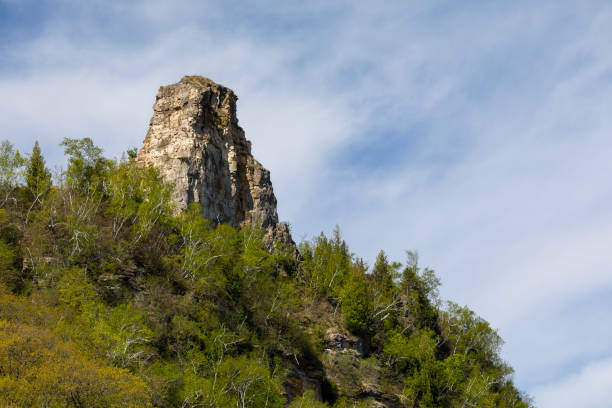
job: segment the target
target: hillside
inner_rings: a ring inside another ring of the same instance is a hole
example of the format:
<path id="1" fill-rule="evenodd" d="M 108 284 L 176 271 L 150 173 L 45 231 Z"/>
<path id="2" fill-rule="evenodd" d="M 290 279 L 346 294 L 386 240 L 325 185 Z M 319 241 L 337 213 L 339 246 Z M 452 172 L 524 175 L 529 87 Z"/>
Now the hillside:
<path id="1" fill-rule="evenodd" d="M 129 150 L 121 160 L 109 160 L 89 138 L 62 141 L 67 157 L 66 169 L 53 182 L 37 143 L 26 159 L 7 141 L 0 146 L 0 406 L 13 407 L 464 407 L 530 407 L 529 399 L 513 386 L 511 369 L 499 356 L 502 340 L 491 326 L 466 307 L 438 299 L 439 280 L 431 269 L 419 267 L 417 254 L 409 252 L 404 263 L 390 261 L 382 250 L 371 268 L 350 250 L 337 228 L 330 237 L 323 234 L 295 246 L 286 225 L 279 222 L 269 173 L 250 154 L 250 146 L 237 122 L 234 92 L 197 76 L 160 89 L 143 150 Z"/>

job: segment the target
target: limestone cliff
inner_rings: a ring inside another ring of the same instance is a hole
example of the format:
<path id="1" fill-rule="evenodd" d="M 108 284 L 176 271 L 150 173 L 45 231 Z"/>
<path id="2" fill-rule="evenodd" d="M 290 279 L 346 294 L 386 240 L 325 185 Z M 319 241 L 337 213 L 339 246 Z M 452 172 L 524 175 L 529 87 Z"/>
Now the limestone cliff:
<path id="1" fill-rule="evenodd" d="M 269 172 L 251 155 L 251 144 L 245 137 L 244 130 L 239 126 L 236 111 L 237 96 L 232 90 L 201 76 L 185 76 L 178 83 L 161 87 L 158 91 L 150 126 L 137 160 L 142 165 L 150 164 L 158 168 L 164 180 L 174 186 L 173 199 L 179 209 L 185 209 L 190 203 L 200 203 L 203 215 L 214 223 L 225 223 L 237 227 L 255 223 L 267 230 L 268 236 L 286 243 L 293 243 L 287 225 L 278 222 L 277 203 L 273 190 Z"/>

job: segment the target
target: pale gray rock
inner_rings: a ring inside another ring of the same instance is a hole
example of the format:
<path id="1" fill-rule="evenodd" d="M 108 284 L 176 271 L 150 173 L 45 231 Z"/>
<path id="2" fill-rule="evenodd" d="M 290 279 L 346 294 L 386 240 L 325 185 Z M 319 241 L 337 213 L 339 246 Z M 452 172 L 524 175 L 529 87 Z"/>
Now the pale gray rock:
<path id="1" fill-rule="evenodd" d="M 179 210 L 185 209 L 192 203 L 200 203 L 204 216 L 215 224 L 222 223 L 240 227 L 250 224 L 257 224 L 267 231 L 267 237 L 271 243 L 273 239 L 293 245 L 288 226 L 278 221 L 277 203 L 273 190 L 269 172 L 251 155 L 251 146 L 238 122 L 236 111 L 237 96 L 232 90 L 201 76 L 185 76 L 178 83 L 160 87 L 153 107 L 154 113 L 142 148 L 137 157 L 137 162 L 142 165 L 152 165 L 157 168 L 165 181 L 173 186 L 173 200 Z"/>

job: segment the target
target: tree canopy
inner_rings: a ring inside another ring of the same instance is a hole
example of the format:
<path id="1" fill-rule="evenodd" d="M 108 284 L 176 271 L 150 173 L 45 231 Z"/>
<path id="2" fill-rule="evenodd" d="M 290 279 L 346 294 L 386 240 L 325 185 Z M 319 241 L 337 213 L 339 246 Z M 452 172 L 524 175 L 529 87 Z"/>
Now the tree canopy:
<path id="1" fill-rule="evenodd" d="M 268 243 L 262 230 L 250 225 L 238 230 L 227 225 L 212 226 L 195 205 L 179 214 L 171 203 L 171 186 L 165 185 L 154 168 L 137 166 L 133 150 L 123 160 L 109 160 L 90 138 L 63 140 L 68 165 L 54 186 L 37 142 L 26 160 L 7 141 L 0 144 L 0 405 L 10 407 L 294 407 L 476 407 L 530 407 L 530 400 L 513 386 L 511 369 L 499 356 L 502 340 L 494 329 L 467 307 L 440 301 L 437 291 L 440 282 L 431 269 L 419 267 L 416 252 L 409 252 L 406 263 L 392 262 L 382 250 L 371 268 L 351 252 L 337 227 L 329 238 L 325 233 L 298 245 L 299 257 L 293 248 Z"/>

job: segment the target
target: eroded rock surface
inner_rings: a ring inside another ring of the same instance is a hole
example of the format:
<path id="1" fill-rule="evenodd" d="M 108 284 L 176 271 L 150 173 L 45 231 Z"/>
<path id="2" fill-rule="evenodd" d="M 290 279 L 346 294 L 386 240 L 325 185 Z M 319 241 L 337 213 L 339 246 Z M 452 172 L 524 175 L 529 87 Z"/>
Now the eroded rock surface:
<path id="1" fill-rule="evenodd" d="M 159 88 L 154 108 L 154 113 L 143 145 L 136 160 L 143 165 L 152 165 L 158 168 L 164 180 L 174 186 L 173 198 L 179 210 L 184 209 L 192 203 L 200 203 L 203 215 L 214 223 L 224 223 L 239 227 L 249 224 L 256 224 L 267 230 L 268 239 L 277 239 L 285 243 L 293 243 L 288 226 L 278 221 L 277 204 L 270 179 L 270 173 L 251 155 L 251 146 L 238 122 L 236 111 L 237 96 L 232 90 L 201 76 L 185 76 L 177 83 Z"/>
<path id="2" fill-rule="evenodd" d="M 326 352 L 332 354 L 341 353 L 350 354 L 360 358 L 364 357 L 366 353 L 365 348 L 365 342 L 360 338 L 349 333 L 348 331 L 337 328 L 331 328 L 326 331 L 324 339 L 325 338 Z"/>

